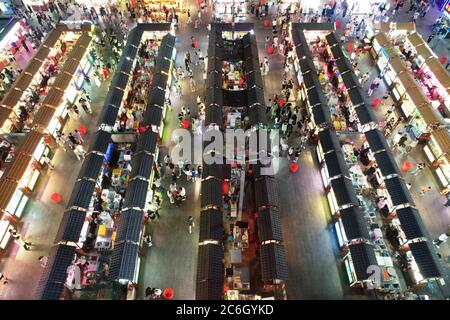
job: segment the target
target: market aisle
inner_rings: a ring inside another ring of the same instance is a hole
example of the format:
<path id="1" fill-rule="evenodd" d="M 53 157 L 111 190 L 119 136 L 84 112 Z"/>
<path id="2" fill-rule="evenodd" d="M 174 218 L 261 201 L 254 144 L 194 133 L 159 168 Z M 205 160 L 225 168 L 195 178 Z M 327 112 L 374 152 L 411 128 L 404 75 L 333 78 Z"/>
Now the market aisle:
<path id="1" fill-rule="evenodd" d="M 330 218 L 329 208 L 325 197 L 319 169 L 313 154 L 308 150 L 303 152 L 299 160 L 299 172 L 294 174 L 289 171 L 289 161 L 283 157 L 280 162 L 280 170 L 276 176 L 280 198 L 280 209 L 289 276 L 286 286 L 288 299 L 344 299 L 343 287 L 344 279 L 342 270 L 340 269 L 336 236 L 333 229 L 328 226 Z M 270 68 L 268 75 L 263 77 L 266 104 L 276 94 L 280 94 L 284 70 L 284 56 L 278 53 L 270 55 L 266 52 L 264 39 L 266 35 L 272 36 L 272 27 L 264 28 L 262 19 L 258 20 L 252 17 L 251 21 L 255 23 L 255 33 L 257 37 L 260 63 L 268 56 Z M 298 140 L 297 134 L 293 134 L 290 139 L 291 144 Z M 279 43 L 282 37 L 279 31 Z"/>
<path id="2" fill-rule="evenodd" d="M 344 279 L 339 260 L 336 236 L 333 228 L 329 227 L 329 222 L 331 218 L 317 164 L 311 151 L 307 150 L 303 152 L 299 160 L 299 172 L 291 173 L 288 166 L 289 160 L 282 158 L 280 170 L 277 176 L 280 197 L 282 225 L 287 257 L 289 276 L 286 286 L 288 299 L 344 299 L 342 284 Z"/>
<path id="3" fill-rule="evenodd" d="M 0 286 L 0 300 L 33 299 L 43 269 L 38 260 L 38 256 L 47 256 L 52 246 L 67 202 L 72 192 L 82 161 L 78 161 L 72 151 L 65 152 L 58 148 L 52 161 L 55 167 L 53 171 L 45 172 L 38 182 L 34 196 L 25 207 L 23 216 L 17 228 L 21 233 L 25 240 L 33 242 L 32 251 L 26 251 L 17 244 L 11 241 L 7 252 L 3 253 L 0 265 L 0 269 L 10 280 L 8 284 Z M 80 108 L 81 121 L 70 120 L 64 127 L 64 132 L 67 133 L 77 128 L 80 122 L 88 128 L 87 135 L 83 137 L 85 141 L 84 149 L 87 149 L 93 135 L 95 126 L 103 104 L 109 85 L 109 81 L 105 81 L 100 88 L 93 86 L 91 95 L 93 115 L 86 115 Z M 61 193 L 62 201 L 59 205 L 51 202 L 50 195 L 55 192 Z"/>
<path id="4" fill-rule="evenodd" d="M 187 198 L 179 208 L 170 203 L 168 197 L 164 197 L 162 207 L 159 211 L 161 218 L 154 222 L 148 221 L 146 228 L 152 236 L 153 246 L 145 251 L 142 257 L 139 277 L 138 298 L 145 298 L 145 288 L 149 286 L 163 289 L 169 287 L 174 290 L 174 299 L 195 299 L 195 280 L 197 269 L 197 259 L 200 205 L 200 189 L 201 183 L 199 178 L 195 183 L 186 181 L 184 173 L 177 181 L 177 185 L 186 188 Z M 165 119 L 163 139 L 160 150 L 159 162 L 163 163 L 163 158 L 175 146 L 171 139 L 173 131 L 179 127 L 178 115 L 183 105 L 189 108 L 192 115 L 198 115 L 198 108 L 196 102 L 197 95 L 203 98 L 205 94 L 205 82 L 203 78 L 203 65 L 193 66 L 193 72 L 196 85 L 196 91 L 192 92 L 189 83 L 189 79 L 181 80 L 182 92 L 181 98 L 176 95 L 175 90 L 171 90 L 170 99 L 172 103 L 173 110 L 168 112 Z M 193 29 L 192 25 L 185 26 L 186 15 L 182 15 L 179 29 L 176 33 L 177 39 L 177 54 L 175 67 L 182 66 L 184 70 L 184 57 L 187 50 L 194 57 L 191 45 L 191 35 L 198 39 L 199 47 L 206 57 L 208 48 L 207 28 Z M 195 226 L 192 234 L 188 233 L 187 216 L 193 216 L 195 220 Z M 166 174 L 162 181 L 164 189 L 168 190 L 170 182 L 170 174 L 166 170 Z M 196 14 L 196 5 L 191 5 L 191 15 Z M 195 139 L 201 139 L 201 136 L 195 136 Z"/>

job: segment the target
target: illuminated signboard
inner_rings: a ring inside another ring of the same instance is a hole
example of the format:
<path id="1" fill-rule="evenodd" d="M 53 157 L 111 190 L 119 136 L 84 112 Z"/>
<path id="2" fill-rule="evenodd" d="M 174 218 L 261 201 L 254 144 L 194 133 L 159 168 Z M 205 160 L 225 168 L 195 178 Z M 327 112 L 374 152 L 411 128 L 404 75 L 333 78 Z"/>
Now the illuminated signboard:
<path id="1" fill-rule="evenodd" d="M 446 0 L 444 5 L 443 5 L 441 10 L 443 11 L 448 18 L 450 18 L 450 1 L 448 0 Z"/>

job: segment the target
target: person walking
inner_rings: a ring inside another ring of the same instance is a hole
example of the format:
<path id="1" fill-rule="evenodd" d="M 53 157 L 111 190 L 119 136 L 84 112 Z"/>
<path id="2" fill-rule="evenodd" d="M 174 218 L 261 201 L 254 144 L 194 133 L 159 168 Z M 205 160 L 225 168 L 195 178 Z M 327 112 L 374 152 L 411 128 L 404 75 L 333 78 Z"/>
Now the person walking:
<path id="1" fill-rule="evenodd" d="M 188 228 L 190 235 L 192 232 L 192 230 L 195 225 L 194 218 L 191 216 L 189 216 L 187 220 Z"/>
<path id="2" fill-rule="evenodd" d="M 58 131 L 55 139 L 58 145 L 66 152 L 67 150 L 65 144 L 66 142 L 65 138 L 66 138 L 64 134 Z"/>
<path id="3" fill-rule="evenodd" d="M 37 258 L 39 259 L 38 260 L 42 268 L 45 268 L 47 264 L 48 260 L 49 259 L 45 256 L 41 256 Z"/>
<path id="4" fill-rule="evenodd" d="M 406 147 L 406 143 L 408 139 L 407 135 L 405 134 L 404 133 L 398 142 L 398 144 L 396 144 L 402 148 L 405 148 Z"/>
<path id="5" fill-rule="evenodd" d="M 85 142 L 84 141 L 80 132 L 76 129 L 75 128 L 73 135 L 73 136 L 75 139 L 77 143 L 77 144 L 81 145 Z"/>
<path id="6" fill-rule="evenodd" d="M 422 196 L 431 191 L 432 189 L 432 187 L 430 186 L 426 186 L 422 188 L 420 194 Z"/>
<path id="7" fill-rule="evenodd" d="M 43 162 L 48 165 L 49 170 L 53 170 L 54 169 L 54 165 L 52 163 L 50 158 L 46 155 L 45 154 L 42 158 Z"/>
<path id="8" fill-rule="evenodd" d="M 188 20 L 187 18 L 187 24 L 191 24 L 192 22 L 191 13 L 189 8 L 187 11 Z"/>
<path id="9" fill-rule="evenodd" d="M 375 82 L 372 82 L 370 85 L 369 89 L 367 93 L 369 97 L 371 96 L 376 88 L 376 86 Z"/>
<path id="10" fill-rule="evenodd" d="M 86 152 L 83 147 L 84 146 L 78 145 L 76 145 L 73 151 L 76 156 L 78 160 L 84 159 L 86 154 Z"/>
<path id="11" fill-rule="evenodd" d="M 414 176 L 416 176 L 426 167 L 426 163 L 421 162 L 423 163 L 419 163 L 418 162 L 417 167 L 414 172 L 412 172 Z"/>
<path id="12" fill-rule="evenodd" d="M 450 205 L 450 191 L 448 194 L 447 192 L 446 198 L 447 196 L 447 200 L 445 204 L 444 205 L 445 207 L 449 207 Z"/>
<path id="13" fill-rule="evenodd" d="M 191 92 L 195 92 L 196 90 L 195 81 L 192 75 L 191 75 L 189 80 L 191 91 Z"/>
<path id="14" fill-rule="evenodd" d="M 3 281 L 3 284 L 7 284 L 9 279 L 5 276 L 5 274 L 0 272 L 0 281 Z"/>
<path id="15" fill-rule="evenodd" d="M 29 251 L 32 244 L 31 242 L 23 240 L 21 236 L 15 228 L 10 228 L 8 231 L 11 235 L 15 242 L 22 246 L 26 251 Z"/>
<path id="16" fill-rule="evenodd" d="M 79 144 L 78 143 L 72 132 L 70 132 L 68 136 L 68 139 L 72 145 L 72 149 L 74 149 L 75 146 Z"/>

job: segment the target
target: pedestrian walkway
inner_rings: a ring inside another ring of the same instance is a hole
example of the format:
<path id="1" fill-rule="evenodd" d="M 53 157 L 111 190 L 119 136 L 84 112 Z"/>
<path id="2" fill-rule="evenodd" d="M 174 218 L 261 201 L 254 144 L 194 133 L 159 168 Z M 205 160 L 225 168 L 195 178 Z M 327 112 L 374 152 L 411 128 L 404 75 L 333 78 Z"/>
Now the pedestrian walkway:
<path id="1" fill-rule="evenodd" d="M 190 300 L 195 299 L 195 283 L 197 268 L 197 256 L 199 233 L 200 199 L 201 178 L 194 182 L 187 182 L 184 173 L 177 181 L 177 186 L 186 188 L 187 198 L 179 208 L 170 203 L 168 197 L 164 196 L 162 207 L 159 211 L 160 217 L 154 222 L 149 221 L 146 226 L 152 236 L 153 246 L 145 251 L 143 255 L 139 274 L 138 291 L 138 299 L 145 298 L 145 290 L 148 286 L 158 288 L 172 288 L 174 292 L 174 299 L 185 299 Z M 164 122 L 164 130 L 163 139 L 160 148 L 159 162 L 163 163 L 164 156 L 169 153 L 175 145 L 172 139 L 172 132 L 180 126 L 178 116 L 182 106 L 189 108 L 192 115 L 197 115 L 199 111 L 196 101 L 198 95 L 203 98 L 205 94 L 205 82 L 203 78 L 204 64 L 192 66 L 195 82 L 196 91 L 192 93 L 188 77 L 181 81 L 182 97 L 178 98 L 173 85 L 170 96 L 173 110 L 167 112 Z M 194 29 L 192 24 L 186 25 L 187 14 L 181 14 L 179 26 L 176 34 L 177 38 L 176 43 L 177 55 L 174 67 L 182 66 L 184 70 L 184 61 L 185 53 L 189 52 L 194 57 L 193 49 L 191 45 L 191 35 L 198 39 L 199 47 L 205 56 L 207 55 L 208 41 L 208 32 L 205 22 L 200 29 Z M 165 176 L 162 180 L 162 186 L 168 191 L 171 178 L 167 170 Z M 195 225 L 191 235 L 185 220 L 190 216 L 194 218 Z M 190 4 L 192 15 L 197 12 L 197 4 Z M 206 19 L 203 15 L 203 21 L 209 21 L 209 12 Z M 194 136 L 194 139 L 201 139 L 201 136 Z"/>

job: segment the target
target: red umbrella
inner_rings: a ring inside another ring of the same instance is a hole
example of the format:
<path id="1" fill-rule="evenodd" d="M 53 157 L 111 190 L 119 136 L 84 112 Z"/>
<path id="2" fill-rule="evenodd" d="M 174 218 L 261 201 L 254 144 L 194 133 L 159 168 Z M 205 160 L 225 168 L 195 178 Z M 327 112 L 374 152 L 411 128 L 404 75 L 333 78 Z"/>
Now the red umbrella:
<path id="1" fill-rule="evenodd" d="M 293 163 L 290 164 L 290 170 L 292 173 L 296 173 L 298 170 L 298 166 L 299 168 L 298 164 L 293 162 Z"/>
<path id="2" fill-rule="evenodd" d="M 174 295 L 173 289 L 171 288 L 165 288 L 163 292 L 163 297 L 166 299 L 172 299 Z"/>
<path id="3" fill-rule="evenodd" d="M 51 200 L 56 203 L 60 203 L 62 199 L 61 195 L 60 194 L 55 192 L 55 194 L 54 192 L 51 196 Z"/>
<path id="4" fill-rule="evenodd" d="M 402 166 L 402 171 L 406 172 L 410 170 L 412 168 L 412 164 L 408 161 L 405 161 Z"/>
<path id="5" fill-rule="evenodd" d="M 372 107 L 375 108 L 379 106 L 381 102 L 382 101 L 378 98 L 376 98 L 372 103 Z"/>
<path id="6" fill-rule="evenodd" d="M 347 52 L 351 53 L 353 51 L 353 47 L 354 47 L 353 43 L 349 43 L 346 48 Z"/>
<path id="7" fill-rule="evenodd" d="M 85 125 L 81 124 L 79 126 L 79 131 L 82 135 L 86 135 L 87 131 L 87 129 Z"/>

